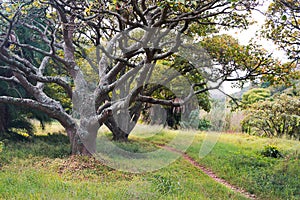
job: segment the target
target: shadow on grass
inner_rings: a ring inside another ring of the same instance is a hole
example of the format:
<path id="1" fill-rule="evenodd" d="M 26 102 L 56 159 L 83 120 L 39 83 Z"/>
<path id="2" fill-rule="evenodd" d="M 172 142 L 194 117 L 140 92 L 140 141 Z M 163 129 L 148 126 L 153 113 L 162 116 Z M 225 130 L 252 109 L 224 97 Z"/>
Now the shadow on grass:
<path id="1" fill-rule="evenodd" d="M 0 164 L 9 163 L 15 158 L 19 158 L 23 159 L 35 157 L 56 158 L 61 158 L 66 157 L 70 155 L 70 146 L 68 137 L 62 133 L 53 133 L 53 134 L 34 136 L 30 138 L 18 140 L 14 139 L 15 140 L 10 140 L 6 139 L 1 142 L 5 144 L 1 153 L 0 151 Z"/>
<path id="2" fill-rule="evenodd" d="M 69 144 L 69 138 L 64 134 L 60 132 L 57 133 L 56 133 L 45 135 L 40 135 L 34 136 L 34 140 L 36 141 L 40 141 L 44 142 L 48 144 L 54 145 L 61 144 Z"/>

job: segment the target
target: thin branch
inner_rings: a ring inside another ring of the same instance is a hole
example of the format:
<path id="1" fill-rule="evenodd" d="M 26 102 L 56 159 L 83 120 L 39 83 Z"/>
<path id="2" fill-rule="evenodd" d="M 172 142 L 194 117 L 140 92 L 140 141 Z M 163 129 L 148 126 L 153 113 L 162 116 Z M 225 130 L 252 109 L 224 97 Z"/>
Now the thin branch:
<path id="1" fill-rule="evenodd" d="M 136 99 L 138 101 L 147 103 L 163 105 L 168 106 L 179 107 L 183 105 L 185 104 L 183 103 L 178 103 L 177 101 L 177 103 L 171 100 L 158 99 L 148 96 L 139 95 Z"/>
<path id="2" fill-rule="evenodd" d="M 14 76 L 8 77 L 0 76 L 0 80 L 7 81 L 8 82 L 12 81 L 13 82 L 19 83 L 18 79 Z"/>

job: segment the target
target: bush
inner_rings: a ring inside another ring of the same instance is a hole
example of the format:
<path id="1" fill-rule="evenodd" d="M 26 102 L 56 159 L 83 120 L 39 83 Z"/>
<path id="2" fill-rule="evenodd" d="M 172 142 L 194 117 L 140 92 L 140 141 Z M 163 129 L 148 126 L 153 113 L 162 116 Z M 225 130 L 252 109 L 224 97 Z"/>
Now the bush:
<path id="1" fill-rule="evenodd" d="M 266 147 L 265 145 L 263 152 L 262 150 L 261 155 L 265 156 L 266 157 L 279 158 L 283 157 L 283 156 L 278 149 L 278 147 L 273 145 L 267 145 Z"/>
<path id="2" fill-rule="evenodd" d="M 0 154 L 2 152 L 4 144 L 2 144 L 4 143 L 0 141 Z"/>
<path id="3" fill-rule="evenodd" d="M 246 116 L 242 123 L 243 131 L 250 134 L 254 134 L 263 136 L 274 137 L 278 137 L 287 136 L 296 139 L 300 139 L 300 102 L 299 97 L 294 97 L 283 94 L 276 97 L 275 96 L 273 100 L 271 99 L 260 102 L 255 103 L 249 106 L 246 111 Z"/>
<path id="4" fill-rule="evenodd" d="M 210 121 L 204 118 L 205 119 L 200 119 L 199 122 L 198 129 L 203 131 L 206 130 L 207 130 L 212 126 Z"/>

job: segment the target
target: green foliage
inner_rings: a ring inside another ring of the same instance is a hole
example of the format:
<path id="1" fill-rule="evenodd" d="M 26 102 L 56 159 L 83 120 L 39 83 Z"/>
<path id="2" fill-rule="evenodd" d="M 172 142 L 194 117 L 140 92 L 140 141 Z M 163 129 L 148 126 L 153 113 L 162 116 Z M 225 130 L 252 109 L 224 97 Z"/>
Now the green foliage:
<path id="1" fill-rule="evenodd" d="M 267 145 L 266 147 L 265 145 L 263 152 L 262 150 L 261 155 L 262 155 L 266 157 L 279 158 L 283 157 L 283 156 L 279 150 L 277 146 L 273 145 Z"/>
<path id="2" fill-rule="evenodd" d="M 0 138 L 5 138 L 14 140 L 17 139 L 24 139 L 23 135 L 24 136 L 32 136 L 34 131 L 34 126 L 30 123 L 29 118 L 33 119 L 37 119 L 43 124 L 50 121 L 49 117 L 43 113 L 36 111 L 38 110 L 30 109 L 18 106 L 4 104 L 0 104 Z M 7 83 L 0 81 L 0 95 L 7 96 L 14 96 L 12 97 L 19 96 L 26 97 L 27 95 L 26 91 L 18 85 Z M 0 71 L 0 75 L 4 73 L 10 73 L 7 71 Z"/>
<path id="3" fill-rule="evenodd" d="M 266 68 L 262 68 L 261 71 L 266 74 L 263 75 L 261 79 L 261 80 L 265 82 L 269 82 L 272 85 L 279 87 L 287 87 L 294 86 L 294 82 L 295 80 L 299 80 L 300 75 L 300 71 L 298 70 L 297 63 L 293 62 L 282 63 L 279 61 L 276 62 L 278 63 L 274 63 L 274 67 L 271 70 Z"/>
<path id="4" fill-rule="evenodd" d="M 210 121 L 204 118 L 202 119 L 200 119 L 199 122 L 198 129 L 202 131 L 207 131 L 210 127 L 211 129 L 211 125 L 212 126 Z"/>
<path id="5" fill-rule="evenodd" d="M 34 127 L 28 120 L 24 114 L 23 115 L 19 113 L 20 114 L 16 117 L 11 119 L 12 120 L 8 122 L 9 131 L 13 131 L 15 129 L 19 131 L 20 131 L 24 130 L 27 135 L 32 136 L 34 131 Z"/>
<path id="6" fill-rule="evenodd" d="M 154 91 L 152 95 L 153 97 L 161 99 L 174 99 L 175 97 L 180 98 L 179 96 L 175 96 L 174 92 L 176 92 L 176 95 L 187 95 L 189 91 L 187 89 L 185 83 L 194 84 L 204 81 L 205 79 L 199 70 L 194 66 L 185 58 L 180 55 L 174 55 L 168 59 L 162 60 L 157 63 L 153 73 L 154 81 L 155 83 L 155 79 L 160 79 L 161 77 L 165 80 L 165 74 L 160 74 L 165 71 L 171 68 L 180 75 L 165 84 L 170 88 L 161 87 Z M 198 101 L 198 105 L 191 105 L 194 106 L 198 106 L 206 111 L 210 111 L 210 107 L 209 92 L 204 92 L 199 94 L 195 95 Z M 203 89 L 206 87 L 206 83 L 202 86 L 195 86 L 194 89 L 195 91 Z M 173 72 L 171 70 L 171 74 L 168 76 L 171 76 Z"/>
<path id="7" fill-rule="evenodd" d="M 25 109 L 16 106 L 4 104 L 0 104 L 0 139 L 9 138 L 16 136 L 16 134 L 9 134 L 12 132 L 16 132 L 12 129 L 25 130 L 27 134 L 31 135 L 33 132 L 33 128 L 26 118 Z M 5 95 L 16 96 L 24 96 L 27 94 L 26 93 L 23 88 L 17 85 L 4 82 L 5 81 L 0 81 L 0 95 L 7 96 Z M 11 73 L 7 70 L 0 70 L 0 76 L 3 75 Z"/>
<path id="8" fill-rule="evenodd" d="M 178 95 L 187 96 L 190 91 L 186 89 L 187 85 L 196 84 L 203 81 L 204 83 L 204 78 L 199 70 L 194 66 L 185 58 L 179 55 L 175 55 L 167 59 L 158 62 L 153 72 L 154 79 L 166 79 L 165 74 L 160 73 L 165 71 L 168 72 L 168 69 L 172 69 L 170 77 L 174 73 L 178 73 L 178 76 L 170 81 L 166 82 L 167 87 L 163 86 L 158 87 L 152 94 L 153 98 L 170 100 L 181 97 Z M 165 106 L 163 107 L 167 113 L 167 117 L 166 121 L 168 126 L 176 129 L 180 126 L 184 128 L 192 128 L 197 129 L 199 119 L 197 119 L 197 114 L 195 109 L 199 107 L 206 111 L 209 111 L 211 107 L 208 92 L 203 92 L 196 95 L 197 103 L 195 99 L 193 106 L 190 102 L 183 106 L 185 110 L 191 111 L 191 113 L 187 112 L 174 112 L 174 108 Z M 150 111 L 145 109 L 143 112 L 143 117 L 145 122 L 149 121 Z M 194 89 L 195 91 L 203 89 L 207 86 L 205 84 L 201 86 L 195 86 Z M 157 87 L 156 85 L 148 84 L 146 91 L 151 91 L 152 87 Z M 189 120 L 187 121 L 181 121 L 181 116 Z M 161 113 L 153 113 L 159 115 Z M 159 118 L 160 116 L 155 117 Z M 178 110 L 182 110 L 181 108 Z"/>
<path id="9" fill-rule="evenodd" d="M 2 152 L 4 147 L 4 143 L 0 141 L 0 154 Z"/>
<path id="10" fill-rule="evenodd" d="M 267 18 L 264 28 L 262 32 L 263 36 L 274 41 L 281 48 L 286 51 L 288 55 L 291 60 L 295 60 L 299 59 L 300 51 L 299 45 L 300 39 L 299 31 L 300 27 L 300 18 L 299 20 L 300 9 L 299 11 L 300 4 L 298 0 L 276 0 L 271 3 L 268 10 L 266 14 Z"/>
<path id="11" fill-rule="evenodd" d="M 5 138 L 14 140 L 27 138 L 25 137 L 29 136 L 33 136 L 34 126 L 30 123 L 29 119 L 36 119 L 40 121 L 43 128 L 45 123 L 51 121 L 49 116 L 40 111 L 23 107 L 12 105 L 0 104 L 0 138 Z M 16 24 L 13 32 L 17 37 L 19 42 L 25 44 L 29 44 L 37 48 L 44 50 L 48 50 L 49 48 L 42 40 L 38 40 L 39 33 L 35 31 L 29 29 L 22 25 Z M 9 96 L 17 98 L 33 98 L 21 85 L 14 82 L 7 82 L 0 80 L 0 96 Z M 39 64 L 42 60 L 44 56 L 41 54 L 26 48 L 22 49 L 11 46 L 11 50 L 15 52 L 19 56 L 23 59 L 23 58 L 34 64 Z M 6 14 L 12 17 L 12 13 L 20 6 L 21 2 L 15 2 L 11 3 L 7 2 L 1 5 L 2 6 L 6 7 Z M 32 12 L 31 14 L 33 15 L 37 12 L 42 12 L 44 11 L 34 7 L 39 5 L 37 5 L 37 1 L 35 1 L 32 6 L 27 7 L 27 11 Z M 12 70 L 0 68 L 0 76 L 12 76 L 13 74 Z M 42 19 L 37 18 L 36 21 L 43 23 Z M 1 27 L 1 31 L 5 31 L 5 27 Z M 28 79 L 29 82 L 35 82 L 29 78 Z M 1 65 L 6 65 L 2 62 L 1 60 Z M 1 18 L 1 24 L 2 25 L 3 21 Z M 24 7 L 22 11 L 25 12 Z"/>
<path id="12" fill-rule="evenodd" d="M 219 35 L 211 37 L 204 38 L 200 43 L 203 47 L 208 52 L 210 56 L 222 65 L 227 65 L 232 62 L 234 62 L 236 66 L 241 67 L 245 67 L 252 63 L 254 58 L 250 56 L 250 52 L 247 46 L 240 45 L 236 39 L 229 35 L 223 34 L 224 35 Z"/>
<path id="13" fill-rule="evenodd" d="M 264 100 L 272 95 L 268 89 L 260 88 L 254 88 L 244 93 L 242 97 L 242 103 L 248 105 L 252 104 L 259 101 Z"/>
<path id="14" fill-rule="evenodd" d="M 71 113 L 72 109 L 72 100 L 71 100 L 63 89 L 63 88 L 55 84 L 47 84 L 45 88 L 45 93 L 50 96 L 51 96 L 56 100 L 60 102 L 61 102 L 61 104 L 66 111 L 67 113 Z"/>
<path id="15" fill-rule="evenodd" d="M 275 96 L 271 99 L 260 102 L 255 103 L 248 107 L 246 111 L 246 116 L 242 123 L 243 128 L 246 133 L 256 134 L 264 136 L 273 137 L 273 136 L 278 137 L 286 136 L 291 138 L 300 139 L 300 104 L 299 97 L 294 97 L 283 94 L 279 96 Z"/>
<path id="16" fill-rule="evenodd" d="M 299 78 L 299 71 L 295 69 L 297 67 L 295 63 L 286 63 L 282 64 L 280 60 L 277 60 L 273 58 L 260 46 L 256 44 L 240 45 L 236 39 L 229 35 L 224 34 L 211 37 L 205 37 L 200 43 L 214 61 L 222 65 L 222 69 L 220 73 L 226 74 L 238 69 L 249 73 L 253 70 L 260 74 L 260 77 L 252 76 L 248 77 L 247 80 L 241 80 L 236 86 L 243 86 L 246 81 L 251 81 L 255 82 L 259 80 L 263 80 L 272 84 L 282 84 L 291 85 L 293 79 Z M 258 62 L 260 67 L 254 67 L 258 65 Z"/>

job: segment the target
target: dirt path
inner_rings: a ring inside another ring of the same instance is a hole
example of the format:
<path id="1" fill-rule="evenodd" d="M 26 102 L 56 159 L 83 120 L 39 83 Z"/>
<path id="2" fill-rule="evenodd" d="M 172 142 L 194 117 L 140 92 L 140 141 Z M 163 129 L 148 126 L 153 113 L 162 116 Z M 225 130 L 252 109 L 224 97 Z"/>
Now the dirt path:
<path id="1" fill-rule="evenodd" d="M 241 194 L 246 197 L 250 199 L 256 199 L 255 195 L 251 194 L 244 190 L 233 185 L 229 183 L 225 180 L 221 178 L 220 178 L 213 172 L 209 169 L 201 165 L 188 155 L 174 148 L 167 146 L 160 146 L 160 147 L 169 151 L 175 152 L 182 155 L 185 160 L 189 162 L 194 166 L 201 170 L 204 173 L 219 183 L 222 184 L 233 191 Z"/>

